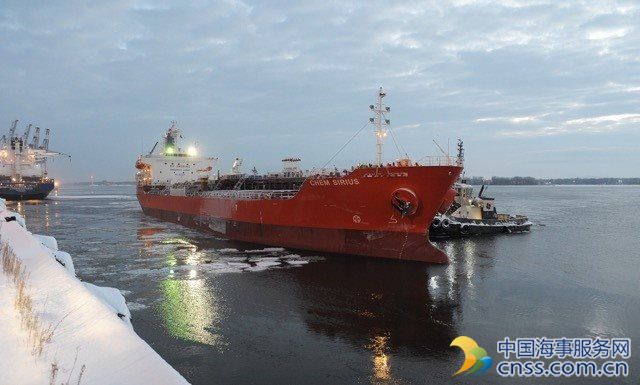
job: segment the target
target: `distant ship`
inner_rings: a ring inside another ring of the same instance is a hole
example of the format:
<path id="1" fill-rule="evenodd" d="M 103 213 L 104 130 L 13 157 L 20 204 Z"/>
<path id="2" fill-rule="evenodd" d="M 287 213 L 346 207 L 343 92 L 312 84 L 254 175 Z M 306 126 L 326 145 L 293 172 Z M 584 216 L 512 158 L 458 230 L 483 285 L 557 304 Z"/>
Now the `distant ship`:
<path id="1" fill-rule="evenodd" d="M 47 159 L 59 155 L 69 156 L 61 153 L 49 150 L 50 130 L 46 128 L 42 142 L 40 142 L 40 128 L 35 126 L 35 132 L 32 138 L 29 137 L 33 124 L 28 124 L 23 135 L 16 135 L 18 120 L 14 120 L 8 134 L 3 135 L 0 139 L 0 197 L 9 200 L 30 200 L 45 199 L 54 188 L 56 183 L 54 179 L 48 177 L 47 170 Z"/>
<path id="2" fill-rule="evenodd" d="M 209 232 L 230 239 L 266 245 L 339 254 L 441 263 L 448 262 L 447 256 L 428 241 L 429 225 L 462 169 L 448 157 L 430 157 L 425 164 L 414 163 L 407 157 L 386 164 L 382 163 L 382 148 L 389 124 L 387 116 L 390 110 L 383 102 L 386 92 L 380 87 L 375 105 L 369 106 L 375 116 L 369 120 L 374 124 L 377 142 L 376 163 L 357 165 L 348 170 L 327 170 L 323 168 L 305 171 L 300 168 L 300 157 L 288 157 L 282 160 L 283 171 L 260 175 L 255 168 L 249 173 L 242 172 L 242 159 L 236 158 L 229 174 L 211 175 L 217 159 L 197 156 L 197 148 L 181 149 L 178 141 L 181 136 L 175 122 L 165 134 L 162 148 L 156 151 L 157 143 L 149 154 L 140 156 L 136 163 L 137 198 L 145 214 Z"/>

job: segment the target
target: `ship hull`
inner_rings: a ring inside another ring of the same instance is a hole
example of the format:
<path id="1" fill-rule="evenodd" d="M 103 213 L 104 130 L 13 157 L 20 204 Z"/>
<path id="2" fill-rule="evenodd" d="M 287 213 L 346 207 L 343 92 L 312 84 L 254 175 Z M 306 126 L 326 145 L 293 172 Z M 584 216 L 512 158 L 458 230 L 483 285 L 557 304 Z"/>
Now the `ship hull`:
<path id="1" fill-rule="evenodd" d="M 9 186 L 0 186 L 0 198 L 10 201 L 33 200 L 41 200 L 46 198 L 54 188 L 54 181 L 50 182 L 36 183 L 33 184 Z"/>
<path id="2" fill-rule="evenodd" d="M 387 170 L 366 168 L 358 169 L 343 177 L 308 179 L 292 199 L 244 199 L 236 197 L 234 191 L 222 192 L 225 196 L 186 196 L 152 193 L 142 185 L 137 188 L 137 197 L 144 212 L 152 216 L 209 232 L 229 239 L 272 246 L 340 254 L 439 263 L 448 262 L 446 255 L 428 241 L 428 227 L 441 204 L 446 193 L 461 171 L 460 167 L 450 166 L 428 167 L 398 167 Z M 393 203 L 393 197 L 399 190 L 406 199 L 415 199 L 414 210 L 406 215 L 400 213 Z"/>
<path id="3" fill-rule="evenodd" d="M 339 254 L 418 261 L 442 264 L 449 262 L 446 254 L 427 241 L 425 235 L 408 234 L 399 232 L 383 231 L 364 231 L 340 229 L 305 228 L 301 227 L 283 226 L 225 220 L 216 220 L 216 226 L 211 226 L 205 222 L 198 220 L 197 216 L 159 209 L 143 208 L 144 213 L 162 220 L 176 223 L 188 227 L 196 229 L 218 236 L 239 241 L 264 245 Z"/>

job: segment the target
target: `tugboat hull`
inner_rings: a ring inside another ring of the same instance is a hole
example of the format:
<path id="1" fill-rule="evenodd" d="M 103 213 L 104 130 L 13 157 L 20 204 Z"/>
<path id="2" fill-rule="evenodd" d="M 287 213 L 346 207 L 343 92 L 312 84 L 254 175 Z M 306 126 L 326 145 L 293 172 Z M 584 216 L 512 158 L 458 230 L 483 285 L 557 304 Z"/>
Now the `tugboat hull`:
<path id="1" fill-rule="evenodd" d="M 516 233 L 529 232 L 532 224 L 529 220 L 498 221 L 500 220 L 472 220 L 457 218 L 455 219 L 446 217 L 444 218 L 437 218 L 430 227 L 429 232 L 430 238 L 462 237 L 466 236 Z"/>
<path id="2" fill-rule="evenodd" d="M 31 200 L 41 200 L 46 198 L 54 188 L 54 181 L 49 182 L 8 185 L 0 185 L 0 197 L 6 200 L 12 201 Z"/>

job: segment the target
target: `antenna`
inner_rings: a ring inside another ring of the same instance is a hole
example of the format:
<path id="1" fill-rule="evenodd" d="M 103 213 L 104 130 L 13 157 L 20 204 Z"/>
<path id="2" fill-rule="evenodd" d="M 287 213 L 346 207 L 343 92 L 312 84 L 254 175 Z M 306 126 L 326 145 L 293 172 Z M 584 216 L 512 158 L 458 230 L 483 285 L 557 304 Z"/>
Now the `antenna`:
<path id="1" fill-rule="evenodd" d="M 374 123 L 376 139 L 376 164 L 381 166 L 382 162 L 383 144 L 383 140 L 387 135 L 386 128 L 390 125 L 390 120 L 386 118 L 386 114 L 390 112 L 390 107 L 385 106 L 382 99 L 386 96 L 386 92 L 381 86 L 377 92 L 376 105 L 370 105 L 369 108 L 374 112 L 375 116 L 370 118 L 370 122 Z"/>
<path id="2" fill-rule="evenodd" d="M 159 142 L 157 140 L 155 144 L 149 153 L 150 156 L 152 153 L 153 153 L 157 146 Z"/>

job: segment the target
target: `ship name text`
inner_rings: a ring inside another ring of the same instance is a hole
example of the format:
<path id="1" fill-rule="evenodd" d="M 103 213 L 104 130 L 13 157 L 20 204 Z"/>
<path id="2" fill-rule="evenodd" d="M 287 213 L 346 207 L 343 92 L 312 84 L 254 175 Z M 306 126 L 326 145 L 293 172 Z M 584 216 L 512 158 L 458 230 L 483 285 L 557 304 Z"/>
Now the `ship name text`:
<path id="1" fill-rule="evenodd" d="M 348 186 L 357 185 L 361 182 L 356 178 L 347 178 L 343 179 L 311 179 L 308 183 L 312 186 Z"/>

